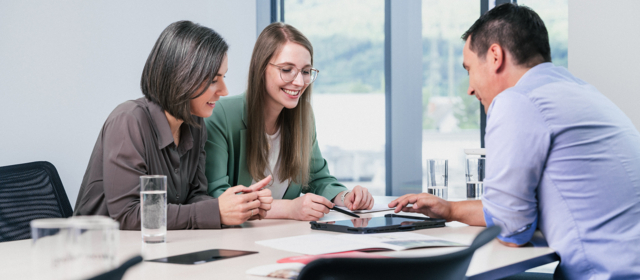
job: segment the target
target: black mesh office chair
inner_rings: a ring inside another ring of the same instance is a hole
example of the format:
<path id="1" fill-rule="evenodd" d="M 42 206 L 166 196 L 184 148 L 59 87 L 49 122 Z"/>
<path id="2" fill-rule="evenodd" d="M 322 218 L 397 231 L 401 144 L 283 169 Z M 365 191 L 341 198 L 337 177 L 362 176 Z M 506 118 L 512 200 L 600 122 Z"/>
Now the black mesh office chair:
<path id="1" fill-rule="evenodd" d="M 475 250 L 494 239 L 500 232 L 500 227 L 494 226 L 484 230 L 477 236 L 469 247 L 463 250 L 444 255 L 428 257 L 414 258 L 375 259 L 359 258 L 334 258 L 320 259 L 313 261 L 304 267 L 300 273 L 298 280 L 320 280 L 387 279 L 464 279 L 471 259 Z"/>
<path id="2" fill-rule="evenodd" d="M 0 167 L 0 242 L 25 239 L 31 238 L 30 221 L 39 218 L 66 218 L 72 216 L 73 211 L 55 167 L 50 162 L 33 162 L 29 163 Z"/>

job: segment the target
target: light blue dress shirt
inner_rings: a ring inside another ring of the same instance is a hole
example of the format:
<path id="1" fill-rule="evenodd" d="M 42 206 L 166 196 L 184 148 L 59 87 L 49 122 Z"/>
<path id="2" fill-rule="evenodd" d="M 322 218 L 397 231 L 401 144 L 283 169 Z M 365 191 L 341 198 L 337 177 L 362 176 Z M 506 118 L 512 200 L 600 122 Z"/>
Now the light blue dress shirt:
<path id="1" fill-rule="evenodd" d="M 640 279 L 640 135 L 626 115 L 595 88 L 570 74 L 565 68 L 544 63 L 531 68 L 515 86 L 500 93 L 493 101 L 488 110 L 486 136 L 487 166 L 484 184 L 486 193 L 482 199 L 487 226 L 499 225 L 504 229 L 499 237 L 503 241 L 519 244 L 528 242 L 537 227 L 541 230 L 550 246 L 559 254 L 561 261 L 556 273 L 569 279 Z"/>

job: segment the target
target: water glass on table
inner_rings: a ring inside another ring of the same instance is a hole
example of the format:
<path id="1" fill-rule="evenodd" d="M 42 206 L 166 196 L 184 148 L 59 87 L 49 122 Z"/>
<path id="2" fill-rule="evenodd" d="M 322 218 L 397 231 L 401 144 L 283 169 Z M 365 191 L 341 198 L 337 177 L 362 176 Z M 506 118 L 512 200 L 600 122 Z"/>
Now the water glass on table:
<path id="1" fill-rule="evenodd" d="M 482 157 L 470 157 L 466 159 L 466 168 L 465 166 L 466 174 L 467 198 L 481 198 L 484 193 L 483 182 L 485 175 L 485 164 L 486 160 Z"/>
<path id="2" fill-rule="evenodd" d="M 117 253 L 119 241 L 119 224 L 106 216 L 81 216 L 66 219 L 58 218 L 38 219 L 31 221 L 32 245 L 32 264 L 30 272 L 33 279 L 85 279 L 111 270 L 118 266 Z"/>
<path id="3" fill-rule="evenodd" d="M 426 163 L 427 173 L 426 171 L 427 179 L 427 193 L 437 196 L 443 199 L 448 199 L 448 160 L 438 159 L 428 159 Z"/>
<path id="4" fill-rule="evenodd" d="M 166 240 L 167 216 L 167 177 L 163 175 L 145 175 L 140 177 L 140 183 L 141 189 L 140 193 L 141 209 L 141 232 L 143 242 L 148 243 L 164 243 Z"/>

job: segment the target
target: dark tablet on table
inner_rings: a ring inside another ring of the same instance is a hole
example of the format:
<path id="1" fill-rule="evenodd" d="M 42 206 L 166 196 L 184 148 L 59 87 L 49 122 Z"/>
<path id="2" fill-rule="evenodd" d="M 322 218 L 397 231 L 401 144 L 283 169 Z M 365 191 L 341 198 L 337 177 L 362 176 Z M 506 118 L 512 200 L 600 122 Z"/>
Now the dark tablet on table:
<path id="1" fill-rule="evenodd" d="M 436 219 L 425 217 L 408 216 L 392 214 L 388 214 L 383 217 L 364 218 L 360 218 L 348 220 L 321 222 L 314 221 L 310 222 L 312 229 L 323 230 L 347 233 L 361 234 L 374 233 L 380 233 L 404 231 L 409 231 L 429 228 L 444 227 L 446 219 Z"/>
<path id="2" fill-rule="evenodd" d="M 259 252 L 249 251 L 230 250 L 222 249 L 212 249 L 203 251 L 195 252 L 179 255 L 155 259 L 151 260 L 146 260 L 152 262 L 158 262 L 178 264 L 198 264 L 230 258 L 252 254 L 258 253 Z"/>

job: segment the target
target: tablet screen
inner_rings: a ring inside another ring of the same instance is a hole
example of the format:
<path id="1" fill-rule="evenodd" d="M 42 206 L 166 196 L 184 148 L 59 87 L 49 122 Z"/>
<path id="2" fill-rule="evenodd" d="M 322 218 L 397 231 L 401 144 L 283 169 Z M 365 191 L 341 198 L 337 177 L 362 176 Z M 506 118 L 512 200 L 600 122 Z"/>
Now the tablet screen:
<path id="1" fill-rule="evenodd" d="M 322 223 L 339 225 L 351 227 L 372 228 L 385 226 L 400 225 L 410 225 L 417 222 L 425 222 L 425 220 L 418 218 L 414 219 L 402 217 L 375 217 L 371 218 L 359 218 L 348 220 L 335 221 L 323 222 L 317 222 L 320 224 Z"/>

